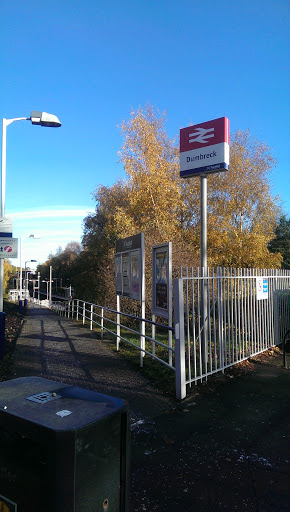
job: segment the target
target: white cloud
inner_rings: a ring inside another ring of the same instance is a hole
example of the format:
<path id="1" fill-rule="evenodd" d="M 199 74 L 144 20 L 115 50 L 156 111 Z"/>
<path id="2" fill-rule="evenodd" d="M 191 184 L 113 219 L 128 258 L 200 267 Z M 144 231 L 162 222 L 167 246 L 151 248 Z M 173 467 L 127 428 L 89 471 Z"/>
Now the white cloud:
<path id="1" fill-rule="evenodd" d="M 13 218 L 13 237 L 18 239 L 22 238 L 22 263 L 33 259 L 37 260 L 37 264 L 45 261 L 50 253 L 55 254 L 56 250 L 60 247 L 64 249 L 66 245 L 72 241 L 81 242 L 83 231 L 83 219 L 90 213 L 95 210 L 91 208 L 78 206 L 72 206 L 72 207 L 44 209 L 40 208 L 20 212 L 14 211 L 7 211 L 5 215 Z M 20 264 L 20 259 L 19 248 L 18 253 L 18 258 L 15 258 L 10 262 L 18 267 Z M 41 238 L 33 239 L 27 237 L 32 234 Z"/>

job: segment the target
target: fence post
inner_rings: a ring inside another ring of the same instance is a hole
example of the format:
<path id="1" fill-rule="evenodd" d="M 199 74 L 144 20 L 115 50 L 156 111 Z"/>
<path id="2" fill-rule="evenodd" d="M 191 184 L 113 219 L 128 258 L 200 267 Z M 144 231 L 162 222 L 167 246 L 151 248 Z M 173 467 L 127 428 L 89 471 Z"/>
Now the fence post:
<path id="1" fill-rule="evenodd" d="M 77 302 L 76 306 L 77 310 L 76 315 L 76 319 L 78 322 L 79 316 L 79 301 L 78 298 L 76 302 Z"/>
<path id="2" fill-rule="evenodd" d="M 182 399 L 186 397 L 186 378 L 185 355 L 184 323 L 184 312 L 183 289 L 183 279 L 174 279 L 174 314 L 175 336 L 175 359 L 176 381 L 176 395 L 177 399 Z"/>
<path id="3" fill-rule="evenodd" d="M 119 351 L 120 339 L 120 297 L 121 296 L 117 295 L 117 306 L 116 323 L 116 335 L 117 333 L 116 340 L 116 350 Z"/>
<path id="4" fill-rule="evenodd" d="M 86 304 L 87 303 L 83 302 L 83 309 L 82 313 L 83 319 L 83 326 L 85 323 L 85 316 L 86 308 Z"/>
<path id="5" fill-rule="evenodd" d="M 217 291 L 218 299 L 217 303 L 218 309 L 218 325 L 219 347 L 219 360 L 220 368 L 224 374 L 224 350 L 223 327 L 223 309 L 222 286 L 222 274 L 221 269 L 219 266 L 217 269 Z"/>
<path id="6" fill-rule="evenodd" d="M 103 329 L 104 323 L 104 308 L 101 308 L 101 339 L 103 339 L 103 333 L 104 327 Z"/>
<path id="7" fill-rule="evenodd" d="M 92 330 L 93 318 L 93 304 L 91 304 L 90 313 L 90 330 Z"/>
<path id="8" fill-rule="evenodd" d="M 278 274 L 278 270 L 274 270 L 274 276 L 275 276 L 273 284 L 273 293 L 274 313 L 274 343 L 276 347 L 280 342 L 280 331 L 279 326 L 280 322 L 279 315 L 279 309 L 278 300 L 279 290 L 278 292 L 279 287 L 278 278 L 277 280 Z"/>

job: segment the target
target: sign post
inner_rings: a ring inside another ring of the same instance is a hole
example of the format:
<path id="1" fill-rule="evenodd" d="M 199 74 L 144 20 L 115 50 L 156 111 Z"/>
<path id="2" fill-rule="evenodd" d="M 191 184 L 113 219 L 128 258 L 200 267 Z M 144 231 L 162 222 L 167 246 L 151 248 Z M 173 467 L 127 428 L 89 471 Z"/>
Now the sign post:
<path id="1" fill-rule="evenodd" d="M 207 174 L 229 170 L 229 121 L 225 116 L 214 120 L 187 127 L 180 130 L 180 177 L 185 178 L 196 176 L 200 176 L 200 260 L 201 272 L 204 277 L 201 289 L 202 294 L 201 299 L 201 306 L 202 322 L 203 328 L 201 333 L 202 347 L 202 357 L 205 368 L 207 364 L 208 317 L 207 304 L 208 291 L 207 272 Z"/>

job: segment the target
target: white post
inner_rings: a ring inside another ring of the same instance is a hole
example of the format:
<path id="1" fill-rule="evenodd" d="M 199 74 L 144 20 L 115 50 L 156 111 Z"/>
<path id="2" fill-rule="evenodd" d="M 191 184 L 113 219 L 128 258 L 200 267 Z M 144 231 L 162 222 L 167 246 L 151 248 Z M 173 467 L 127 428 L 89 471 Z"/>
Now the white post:
<path id="1" fill-rule="evenodd" d="M 152 339 L 155 340 L 156 332 L 156 325 L 154 324 L 152 324 L 152 331 L 151 335 Z M 154 341 L 152 343 L 152 351 L 151 351 L 153 356 L 155 356 L 155 351 L 156 345 L 155 341 Z M 156 320 L 156 315 L 154 314 L 152 314 L 152 322 L 155 322 Z"/>
<path id="2" fill-rule="evenodd" d="M 20 288 L 20 300 L 22 300 L 22 236 L 20 239 L 20 268 L 19 273 L 20 285 L 19 290 Z"/>
<path id="3" fill-rule="evenodd" d="M 2 150 L 1 173 L 1 217 L 5 217 L 5 199 L 6 177 L 6 134 L 7 120 L 3 118 L 2 123 Z M 4 259 L 1 258 L 0 261 L 0 312 L 3 312 L 3 300 L 4 288 L 3 290 L 4 282 Z"/>
<path id="4" fill-rule="evenodd" d="M 92 330 L 93 326 L 92 328 L 93 324 L 93 304 L 91 304 L 90 319 L 90 330 Z"/>
<path id="5" fill-rule="evenodd" d="M 141 242 L 142 264 L 142 279 L 141 302 L 141 315 L 142 319 L 145 319 L 146 310 L 145 297 L 145 250 L 144 233 L 142 233 L 141 236 Z M 140 330 L 140 367 L 143 367 L 143 361 L 145 354 L 144 349 L 145 351 L 145 341 L 146 325 L 145 321 L 141 321 Z"/>
<path id="6" fill-rule="evenodd" d="M 51 306 L 52 300 L 52 266 L 50 266 L 50 272 L 49 289 L 49 306 Z"/>
<path id="7" fill-rule="evenodd" d="M 85 316 L 86 308 L 86 304 L 87 303 L 83 302 L 83 314 L 82 312 L 83 320 L 83 326 L 85 323 Z"/>
<path id="8" fill-rule="evenodd" d="M 117 295 L 117 306 L 116 323 L 117 323 L 116 328 L 116 335 L 117 333 L 116 340 L 116 350 L 119 351 L 120 341 L 120 297 L 121 296 Z"/>
<path id="9" fill-rule="evenodd" d="M 104 327 L 103 329 L 104 323 L 104 308 L 101 308 L 101 339 L 103 339 L 103 333 Z"/>
<path id="10" fill-rule="evenodd" d="M 176 386 L 176 395 L 177 399 L 181 400 L 186 397 L 186 377 L 185 354 L 184 324 L 184 312 L 183 289 L 183 279 L 174 279 L 174 313 L 175 335 L 175 364 Z"/>

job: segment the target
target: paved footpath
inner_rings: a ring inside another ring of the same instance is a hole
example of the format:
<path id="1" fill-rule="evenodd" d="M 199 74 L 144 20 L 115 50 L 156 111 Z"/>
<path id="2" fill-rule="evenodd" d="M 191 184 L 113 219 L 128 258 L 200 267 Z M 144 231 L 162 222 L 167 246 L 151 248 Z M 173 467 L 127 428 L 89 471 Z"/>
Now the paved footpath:
<path id="1" fill-rule="evenodd" d="M 106 342 L 97 339 L 96 335 L 83 326 L 64 317 L 60 317 L 48 309 L 30 304 L 27 311 L 21 333 L 18 339 L 14 365 L 15 377 L 26 376 L 37 376 L 74 385 L 127 400 L 133 418 L 150 418 L 171 408 L 173 404 L 154 388 L 152 384 L 137 371 L 133 370 L 124 358 L 106 346 Z"/>
<path id="2" fill-rule="evenodd" d="M 289 370 L 283 369 L 281 353 L 273 351 L 243 364 L 250 369 L 246 372 L 232 369 L 208 382 L 193 389 L 187 399 L 180 404 L 163 396 L 140 372 L 132 369 L 120 355 L 111 350 L 87 329 L 44 308 L 29 306 L 15 352 L 15 377 L 34 375 L 71 384 L 127 399 L 132 413 L 131 433 L 132 437 L 131 491 L 130 512 L 288 512 L 290 503 L 289 452 Z"/>

